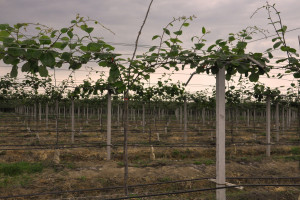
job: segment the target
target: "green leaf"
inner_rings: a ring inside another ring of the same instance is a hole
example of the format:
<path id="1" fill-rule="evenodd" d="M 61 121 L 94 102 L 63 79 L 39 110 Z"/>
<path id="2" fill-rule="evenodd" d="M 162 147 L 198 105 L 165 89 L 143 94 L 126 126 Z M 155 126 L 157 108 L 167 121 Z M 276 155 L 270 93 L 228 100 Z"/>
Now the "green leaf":
<path id="1" fill-rule="evenodd" d="M 72 40 L 73 37 L 74 36 L 72 31 L 68 31 L 67 34 Z"/>
<path id="2" fill-rule="evenodd" d="M 167 29 L 165 28 L 163 29 L 166 34 L 169 35 L 170 35 L 170 31 Z"/>
<path id="3" fill-rule="evenodd" d="M 216 45 L 214 44 L 210 46 L 209 46 L 207 50 L 207 52 L 211 52 L 212 50 Z"/>
<path id="4" fill-rule="evenodd" d="M 57 32 L 59 31 L 57 30 L 55 30 L 51 32 L 51 36 L 49 37 L 54 38 L 55 37 Z"/>
<path id="5" fill-rule="evenodd" d="M 39 58 L 41 55 L 42 53 L 43 52 L 37 49 L 27 49 L 27 56 L 30 58 L 40 59 Z"/>
<path id="6" fill-rule="evenodd" d="M 245 39 L 247 40 L 251 40 L 253 38 L 250 36 L 246 36 Z"/>
<path id="7" fill-rule="evenodd" d="M 81 25 L 80 27 L 83 31 L 87 31 L 86 30 L 88 26 L 85 24 L 83 25 Z"/>
<path id="8" fill-rule="evenodd" d="M 66 33 L 68 30 L 68 28 L 63 28 L 59 31 L 61 31 L 61 33 Z"/>
<path id="9" fill-rule="evenodd" d="M 17 65 L 13 65 L 12 70 L 11 68 L 10 76 L 13 78 L 17 77 L 18 73 L 18 66 Z"/>
<path id="10" fill-rule="evenodd" d="M 9 47 L 7 51 L 7 53 L 15 57 L 17 57 L 21 56 L 25 54 L 25 50 L 23 49 L 18 48 L 20 47 Z"/>
<path id="11" fill-rule="evenodd" d="M 284 62 L 288 59 L 286 58 L 282 59 L 280 59 L 276 61 L 277 64 L 283 62 Z"/>
<path id="12" fill-rule="evenodd" d="M 86 46 L 80 46 L 80 49 L 85 52 L 89 50 L 88 49 Z"/>
<path id="13" fill-rule="evenodd" d="M 26 39 L 28 40 L 23 40 L 21 43 L 21 45 L 29 45 L 27 46 L 35 45 L 36 47 L 37 44 L 35 40 L 31 39 Z"/>
<path id="14" fill-rule="evenodd" d="M 4 41 L 4 37 L 5 38 L 9 37 L 10 33 L 6 31 L 0 31 L 0 41 Z"/>
<path id="15" fill-rule="evenodd" d="M 70 43 L 72 44 L 68 44 L 70 49 L 72 50 L 76 48 L 77 44 L 78 43 Z"/>
<path id="16" fill-rule="evenodd" d="M 99 52 L 102 46 L 101 44 L 97 43 L 89 43 L 87 46 L 87 50 L 90 51 L 95 52 Z"/>
<path id="17" fill-rule="evenodd" d="M 259 74 L 257 73 L 251 73 L 250 77 L 249 75 L 249 80 L 252 82 L 257 82 L 259 79 Z"/>
<path id="18" fill-rule="evenodd" d="M 62 59 L 68 62 L 70 59 L 72 55 L 72 54 L 68 52 L 64 52 L 63 54 L 62 52 L 61 59 Z"/>
<path id="19" fill-rule="evenodd" d="M 51 52 L 47 51 L 47 52 L 41 55 L 40 60 L 44 66 L 53 67 L 55 64 L 55 58 Z"/>
<path id="20" fill-rule="evenodd" d="M 215 40 L 217 41 L 214 43 L 219 44 L 224 40 L 221 39 L 217 39 L 219 40 Z"/>
<path id="21" fill-rule="evenodd" d="M 168 41 L 164 41 L 164 42 L 169 48 L 171 46 L 169 42 Z"/>
<path id="22" fill-rule="evenodd" d="M 229 42 L 231 42 L 235 40 L 235 37 L 234 36 L 230 36 L 228 39 Z"/>
<path id="23" fill-rule="evenodd" d="M 9 24 L 0 24 L 0 30 L 5 30 L 10 27 Z"/>
<path id="24" fill-rule="evenodd" d="M 68 37 L 62 37 L 61 40 L 67 42 L 70 40 Z"/>
<path id="25" fill-rule="evenodd" d="M 161 37 L 162 36 L 156 35 L 152 37 L 152 40 L 154 40 Z"/>
<path id="26" fill-rule="evenodd" d="M 199 50 L 206 45 L 203 43 L 198 43 L 196 44 L 195 45 L 196 49 Z"/>
<path id="27" fill-rule="evenodd" d="M 170 38 L 170 41 L 173 43 L 182 43 L 182 41 L 177 38 Z"/>
<path id="28" fill-rule="evenodd" d="M 188 27 L 189 25 L 189 23 L 184 23 L 182 24 L 184 27 Z"/>
<path id="29" fill-rule="evenodd" d="M 202 27 L 202 34 L 205 34 L 206 32 L 206 31 L 205 27 Z"/>
<path id="30" fill-rule="evenodd" d="M 273 57 L 272 53 L 268 52 L 268 55 L 269 59 L 272 59 Z"/>
<path id="31" fill-rule="evenodd" d="M 277 48 L 283 43 L 281 41 L 278 42 L 273 45 L 274 50 L 275 49 Z"/>
<path id="32" fill-rule="evenodd" d="M 14 46 L 15 45 L 14 41 L 15 42 L 14 38 L 6 37 L 4 38 L 3 39 L 3 46 L 8 47 Z"/>
<path id="33" fill-rule="evenodd" d="M 151 52 L 155 50 L 156 48 L 156 46 L 152 46 L 149 50 L 149 52 Z"/>
<path id="34" fill-rule="evenodd" d="M 6 64 L 17 65 L 18 64 L 20 60 L 12 56 L 8 55 L 6 55 L 5 57 L 4 55 L 3 62 Z"/>
<path id="35" fill-rule="evenodd" d="M 230 82 L 232 74 L 230 73 L 226 73 L 225 78 L 228 82 L 229 80 Z"/>
<path id="36" fill-rule="evenodd" d="M 115 64 L 111 66 L 109 73 L 108 82 L 112 83 L 116 82 L 120 75 L 120 72 L 117 66 L 117 64 L 116 66 Z"/>
<path id="37" fill-rule="evenodd" d="M 39 66 L 39 73 L 41 77 L 47 77 L 48 75 L 48 71 L 46 67 L 47 66 Z"/>
<path id="38" fill-rule="evenodd" d="M 238 65 L 237 70 L 240 74 L 243 74 L 249 71 L 249 65 L 243 64 L 242 63 Z"/>
<path id="39" fill-rule="evenodd" d="M 293 74 L 294 78 L 300 78 L 300 72 L 297 72 Z"/>
<path id="40" fill-rule="evenodd" d="M 212 74 L 217 74 L 219 70 L 220 69 L 216 66 L 212 66 L 211 69 Z"/>
<path id="41" fill-rule="evenodd" d="M 274 42 L 279 39 L 281 38 L 279 37 L 275 37 L 277 38 L 273 38 L 272 41 L 273 42 Z"/>
<path id="42" fill-rule="evenodd" d="M 58 48 L 61 49 L 63 43 L 59 42 L 55 42 L 53 45 L 54 48 Z"/>
<path id="43" fill-rule="evenodd" d="M 247 42 L 245 42 L 239 41 L 237 44 L 237 48 L 240 49 L 245 49 L 247 45 Z"/>
<path id="44" fill-rule="evenodd" d="M 84 31 L 88 33 L 90 33 L 95 29 L 93 27 L 89 27 L 85 24 L 83 25 L 81 25 L 80 28 Z"/>
<path id="45" fill-rule="evenodd" d="M 94 29 L 93 27 L 88 27 L 86 30 L 86 32 L 90 34 Z"/>
<path id="46" fill-rule="evenodd" d="M 22 67 L 21 71 L 24 72 L 30 72 L 31 68 L 31 66 L 30 62 L 26 62 Z"/>
<path id="47" fill-rule="evenodd" d="M 77 62 L 71 62 L 69 68 L 70 69 L 76 70 L 77 69 L 81 68 L 82 64 Z"/>
<path id="48" fill-rule="evenodd" d="M 108 63 L 106 61 L 102 61 L 98 63 L 98 65 L 103 67 L 107 67 Z"/>
<path id="49" fill-rule="evenodd" d="M 40 44 L 47 45 L 51 44 L 51 39 L 47 36 L 43 35 L 45 36 L 42 36 L 39 38 Z"/>
<path id="50" fill-rule="evenodd" d="M 182 35 L 182 30 L 180 30 L 173 33 L 176 35 Z"/>

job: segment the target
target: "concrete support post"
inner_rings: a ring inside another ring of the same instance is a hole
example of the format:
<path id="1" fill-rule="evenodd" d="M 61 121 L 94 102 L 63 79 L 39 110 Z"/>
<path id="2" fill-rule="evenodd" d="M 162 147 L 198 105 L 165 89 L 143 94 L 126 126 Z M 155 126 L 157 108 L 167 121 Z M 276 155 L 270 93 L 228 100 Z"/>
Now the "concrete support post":
<path id="1" fill-rule="evenodd" d="M 111 160 L 111 94 L 109 90 L 108 89 L 107 98 L 107 160 Z"/>
<path id="2" fill-rule="evenodd" d="M 276 141 L 279 142 L 279 124 L 280 126 L 279 119 L 279 104 L 277 101 L 276 105 L 275 116 L 276 130 Z"/>
<path id="3" fill-rule="evenodd" d="M 49 109 L 48 102 L 46 102 L 45 113 L 46 117 L 45 115 L 46 124 L 46 128 L 48 131 L 48 121 L 49 121 L 48 117 L 49 113 Z"/>
<path id="4" fill-rule="evenodd" d="M 184 103 L 184 142 L 187 142 L 187 101 L 185 96 Z"/>
<path id="5" fill-rule="evenodd" d="M 143 112 L 142 110 L 142 123 L 143 129 L 143 133 L 145 133 L 145 105 L 143 102 L 142 108 Z"/>
<path id="6" fill-rule="evenodd" d="M 267 157 L 270 157 L 271 152 L 271 148 L 270 144 L 271 140 L 270 134 L 271 126 L 271 112 L 270 97 L 268 96 L 266 100 L 266 141 L 267 145 L 266 154 Z"/>
<path id="7" fill-rule="evenodd" d="M 74 143 L 75 128 L 75 113 L 74 108 L 75 110 L 74 105 L 74 99 L 72 99 L 71 102 L 71 130 L 72 128 L 71 142 Z"/>
<path id="8" fill-rule="evenodd" d="M 39 103 L 39 121 L 43 120 L 42 119 L 42 106 L 40 101 Z"/>
<path id="9" fill-rule="evenodd" d="M 225 173 L 225 67 L 224 67 L 218 71 L 216 78 L 216 179 L 217 187 L 224 187 L 225 185 L 225 178 L 226 180 Z M 216 199 L 219 200 L 226 200 L 226 189 L 220 189 L 216 190 Z"/>

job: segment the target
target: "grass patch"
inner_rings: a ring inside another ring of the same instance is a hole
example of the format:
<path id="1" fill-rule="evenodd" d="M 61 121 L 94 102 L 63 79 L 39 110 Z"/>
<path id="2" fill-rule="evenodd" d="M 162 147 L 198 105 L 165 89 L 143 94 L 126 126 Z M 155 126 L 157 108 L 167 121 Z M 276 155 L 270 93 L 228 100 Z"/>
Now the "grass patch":
<path id="1" fill-rule="evenodd" d="M 21 175 L 25 173 L 27 173 L 29 174 L 42 172 L 44 167 L 42 163 L 34 163 L 22 162 L 19 162 L 15 163 L 0 163 L 0 173 L 6 176 L 16 176 Z"/>
<path id="2" fill-rule="evenodd" d="M 161 182 L 169 182 L 173 180 L 169 177 L 160 177 L 156 179 L 158 180 L 156 181 Z"/>
<path id="3" fill-rule="evenodd" d="M 77 180 L 82 181 L 83 181 L 83 182 L 87 180 L 86 176 L 81 176 L 77 178 Z"/>
<path id="4" fill-rule="evenodd" d="M 181 159 L 187 159 L 185 158 L 191 157 L 191 151 L 188 149 L 184 151 L 179 151 L 181 150 L 174 149 L 171 153 L 172 158 Z"/>
<path id="5" fill-rule="evenodd" d="M 117 161 L 117 166 L 120 167 L 124 167 L 125 166 L 124 162 L 120 162 L 122 161 L 118 162 Z"/>
<path id="6" fill-rule="evenodd" d="M 294 155 L 300 155 L 300 147 L 292 147 L 291 149 L 291 153 Z"/>
<path id="7" fill-rule="evenodd" d="M 215 164 L 215 161 L 210 159 L 206 159 L 206 160 L 195 161 L 194 164 L 196 165 L 200 165 L 204 164 L 207 165 L 211 165 Z"/>
<path id="8" fill-rule="evenodd" d="M 300 161 L 300 156 L 296 155 L 292 155 L 294 156 L 283 156 L 284 160 L 289 161 Z"/>
<path id="9" fill-rule="evenodd" d="M 8 176 L 0 178 L 0 188 L 6 188 L 11 186 L 15 187 L 17 186 L 26 187 L 31 184 L 32 178 L 30 176 L 26 175 L 22 175 L 20 176 L 10 177 Z"/>

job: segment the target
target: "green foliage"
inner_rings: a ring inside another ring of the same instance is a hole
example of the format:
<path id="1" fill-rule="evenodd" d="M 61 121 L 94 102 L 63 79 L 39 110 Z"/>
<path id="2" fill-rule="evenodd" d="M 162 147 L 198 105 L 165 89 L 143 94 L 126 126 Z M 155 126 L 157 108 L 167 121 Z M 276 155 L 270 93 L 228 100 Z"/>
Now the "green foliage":
<path id="1" fill-rule="evenodd" d="M 300 148 L 298 147 L 292 147 L 291 149 L 291 153 L 294 155 L 300 155 Z"/>
<path id="2" fill-rule="evenodd" d="M 0 163 L 0 173 L 6 176 L 15 176 L 20 175 L 26 173 L 30 174 L 33 173 L 37 173 L 42 172 L 44 167 L 42 163 L 34 163 L 22 162 L 18 162 L 16 163 Z"/>
<path id="3" fill-rule="evenodd" d="M 24 62 L 27 64 L 22 66 L 22 71 L 33 74 L 38 72 L 43 77 L 48 75 L 48 68 L 60 67 L 64 64 L 68 64 L 70 69 L 79 69 L 82 65 L 92 60 L 98 62 L 110 60 L 112 56 L 102 56 L 102 52 L 106 54 L 115 49 L 98 38 L 90 36 L 94 29 L 95 28 L 88 25 L 92 22 L 106 28 L 96 21 L 77 16 L 75 20 L 72 20 L 70 27 L 61 28 L 60 30 L 54 30 L 44 25 L 27 23 L 23 23 L 12 26 L 5 24 L 0 24 L 1 29 L 0 34 L 1 58 L 5 64 L 12 65 L 11 76 L 16 78 L 17 74 L 17 68 L 19 64 Z M 29 36 L 26 31 L 31 28 L 37 30 L 34 36 Z M 82 29 L 87 35 L 80 36 L 77 32 Z M 83 40 L 88 41 L 88 45 L 83 44 Z M 69 53 L 71 49 L 73 53 Z"/>
<path id="4" fill-rule="evenodd" d="M 211 165 L 215 164 L 215 161 L 210 159 L 204 159 L 206 160 L 195 161 L 194 164 L 196 165 L 200 165 L 204 164 L 207 165 Z"/>

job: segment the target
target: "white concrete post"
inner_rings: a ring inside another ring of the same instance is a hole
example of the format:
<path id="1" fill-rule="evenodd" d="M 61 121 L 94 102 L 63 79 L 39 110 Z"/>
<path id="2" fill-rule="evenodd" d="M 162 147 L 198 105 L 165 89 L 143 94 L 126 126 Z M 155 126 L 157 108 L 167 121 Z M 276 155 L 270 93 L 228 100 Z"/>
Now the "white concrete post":
<path id="1" fill-rule="evenodd" d="M 34 104 L 34 120 L 36 120 L 37 116 L 37 106 L 35 102 Z"/>
<path id="2" fill-rule="evenodd" d="M 250 111 L 251 110 L 247 109 L 247 127 L 251 126 L 250 125 Z"/>
<path id="3" fill-rule="evenodd" d="M 224 67 L 218 71 L 216 78 L 216 183 L 217 183 L 216 187 L 224 187 L 225 185 L 225 178 L 226 180 L 225 173 L 225 67 Z M 216 190 L 216 199 L 219 200 L 226 200 L 226 189 L 220 189 Z"/>
<path id="4" fill-rule="evenodd" d="M 42 109 L 41 102 L 39 102 L 39 121 L 43 120 L 42 119 Z"/>
<path id="5" fill-rule="evenodd" d="M 46 102 L 45 112 L 46 116 L 45 115 L 46 120 L 45 118 L 46 122 L 46 129 L 48 129 L 48 121 L 49 109 L 48 102 Z"/>
<path id="6" fill-rule="evenodd" d="M 120 122 L 120 106 L 118 103 L 117 108 L 117 123 L 119 126 Z"/>
<path id="7" fill-rule="evenodd" d="M 109 90 L 108 89 L 107 98 L 107 160 L 110 160 L 111 158 L 111 94 Z"/>
<path id="8" fill-rule="evenodd" d="M 74 114 L 75 116 L 74 108 L 75 110 L 74 105 L 74 99 L 71 99 L 71 130 L 72 128 L 71 142 L 74 143 L 75 128 L 75 117 Z"/>
<path id="9" fill-rule="evenodd" d="M 204 126 L 205 122 L 205 116 L 206 118 L 205 113 L 205 108 L 202 108 L 202 123 Z"/>
<path id="10" fill-rule="evenodd" d="M 184 142 L 187 142 L 187 101 L 185 96 L 184 103 Z"/>
<path id="11" fill-rule="evenodd" d="M 143 134 L 145 131 L 145 103 L 143 103 L 142 108 L 143 111 L 142 116 L 142 122 L 143 130 Z"/>
<path id="12" fill-rule="evenodd" d="M 279 142 L 279 104 L 277 101 L 276 106 L 275 115 L 276 129 L 276 141 Z"/>
<path id="13" fill-rule="evenodd" d="M 270 139 L 271 139 L 270 135 L 271 123 L 271 113 L 270 106 L 271 108 L 270 103 L 270 98 L 271 97 L 267 96 L 266 103 L 266 141 L 267 145 L 266 154 L 267 157 L 270 157 L 271 152 Z"/>
<path id="14" fill-rule="evenodd" d="M 182 122 L 183 124 L 182 119 L 182 106 L 180 106 L 180 128 L 182 131 Z"/>

